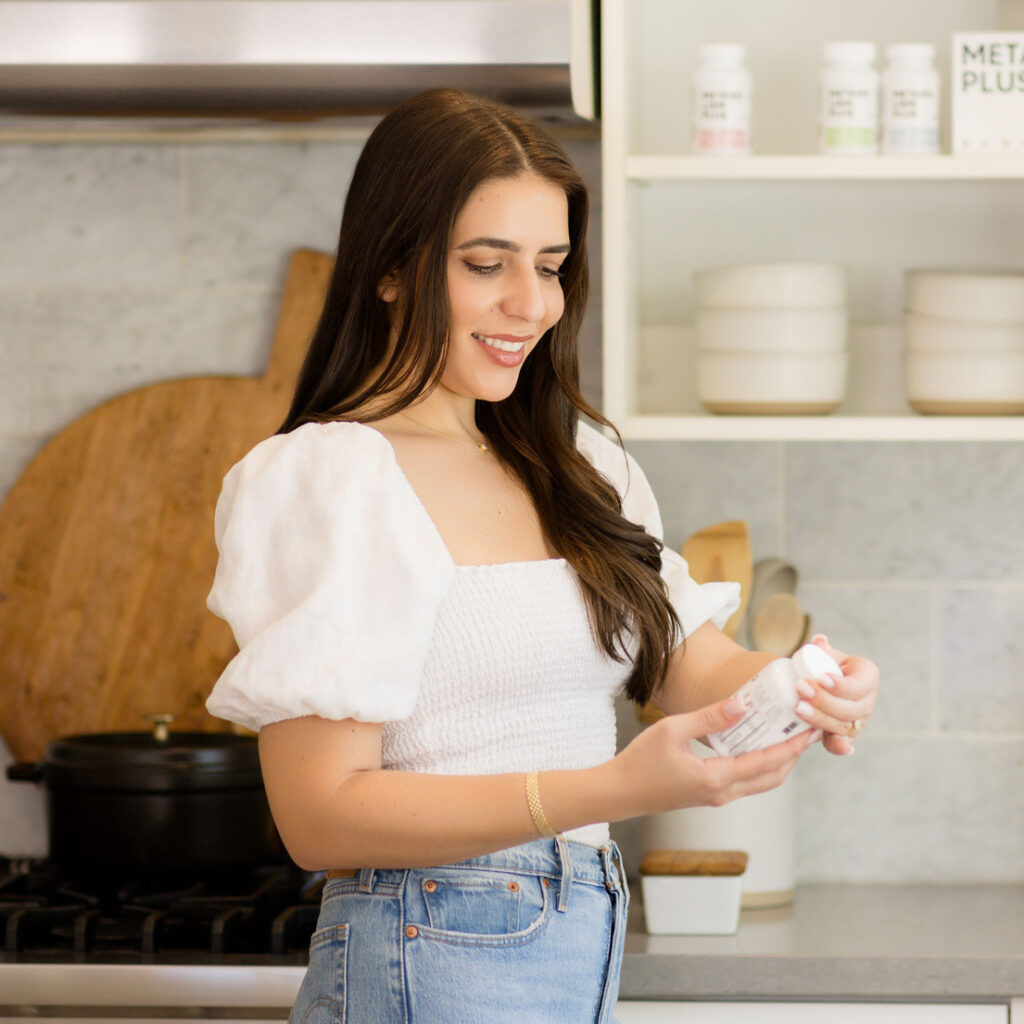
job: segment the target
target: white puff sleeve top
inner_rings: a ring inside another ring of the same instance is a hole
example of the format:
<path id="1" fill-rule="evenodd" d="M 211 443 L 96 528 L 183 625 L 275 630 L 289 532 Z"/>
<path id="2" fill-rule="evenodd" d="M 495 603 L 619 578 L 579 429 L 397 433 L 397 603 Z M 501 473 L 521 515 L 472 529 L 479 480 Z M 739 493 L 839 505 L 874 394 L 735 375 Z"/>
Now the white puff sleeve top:
<path id="1" fill-rule="evenodd" d="M 427 683 L 459 690 L 437 714 L 451 716 L 460 704 L 474 703 L 472 728 L 478 736 L 491 694 L 480 680 L 496 676 L 538 681 L 537 697 L 547 708 L 560 683 L 551 676 L 555 658 L 567 689 L 584 693 L 597 676 L 600 700 L 607 705 L 628 676 L 630 667 L 607 658 L 592 639 L 575 574 L 563 559 L 489 566 L 456 566 L 422 504 L 397 464 L 391 444 L 378 431 L 358 423 L 308 424 L 259 444 L 226 475 L 214 522 L 220 559 L 207 605 L 231 625 L 240 650 L 219 679 L 206 705 L 212 714 L 255 730 L 279 720 L 306 715 L 387 723 L 410 719 Z M 578 448 L 623 494 L 624 515 L 660 538 L 662 527 L 656 501 L 644 474 L 632 457 L 587 424 L 579 423 Z M 665 547 L 661 558 L 672 601 L 687 636 L 709 619 L 721 626 L 739 604 L 736 584 L 695 584 L 679 554 Z M 505 638 L 498 618 L 482 636 L 477 630 L 482 606 L 509 607 L 522 598 L 525 618 L 545 588 L 550 599 L 532 640 L 522 632 L 524 619 L 508 615 Z M 435 765 L 425 752 L 444 724 L 431 720 L 413 746 L 419 771 Z M 463 767 L 448 743 L 437 741 L 446 751 L 446 771 Z M 568 629 L 580 643 L 567 644 Z M 566 664 L 566 649 L 576 652 Z"/>

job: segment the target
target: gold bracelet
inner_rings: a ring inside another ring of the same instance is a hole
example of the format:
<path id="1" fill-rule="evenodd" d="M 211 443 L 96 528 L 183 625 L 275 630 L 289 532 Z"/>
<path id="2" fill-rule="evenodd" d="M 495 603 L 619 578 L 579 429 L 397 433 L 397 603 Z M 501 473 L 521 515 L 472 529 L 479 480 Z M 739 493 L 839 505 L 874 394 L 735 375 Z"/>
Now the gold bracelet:
<path id="1" fill-rule="evenodd" d="M 532 771 L 526 775 L 526 793 L 528 806 L 535 826 L 540 835 L 546 837 L 553 837 L 557 834 L 550 826 L 543 811 L 538 788 L 538 771 Z"/>

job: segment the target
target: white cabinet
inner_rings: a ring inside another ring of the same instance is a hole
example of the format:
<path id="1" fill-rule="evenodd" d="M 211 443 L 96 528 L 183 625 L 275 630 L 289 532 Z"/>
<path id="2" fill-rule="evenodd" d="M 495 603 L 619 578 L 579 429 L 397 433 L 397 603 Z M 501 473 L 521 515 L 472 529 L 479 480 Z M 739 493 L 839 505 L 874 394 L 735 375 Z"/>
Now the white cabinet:
<path id="1" fill-rule="evenodd" d="M 602 44 L 604 409 L 626 437 L 706 439 L 1024 439 L 1024 417 L 926 417 L 911 410 L 902 393 L 902 271 L 915 266 L 1024 266 L 1024 157 L 903 157 L 830 158 L 815 155 L 818 69 L 823 42 L 839 39 L 872 39 L 881 51 L 888 42 L 923 41 L 935 43 L 947 109 L 950 42 L 953 32 L 999 28 L 999 0 L 859 0 L 854 4 L 816 0 L 602 0 Z M 808 417 L 730 416 L 706 413 L 696 398 L 692 271 L 740 262 L 835 262 L 847 268 L 849 295 L 851 366 L 846 401 L 834 414 Z M 690 77 L 701 42 L 745 42 L 754 82 L 753 156 L 734 159 L 688 156 Z"/>
<path id="2" fill-rule="evenodd" d="M 1008 1024 L 1009 1010 L 1007 1004 L 927 1004 L 847 1003 L 721 1002 L 664 1002 L 622 1001 L 616 1006 L 615 1015 L 620 1024 L 823 1024 L 971 1024 Z"/>

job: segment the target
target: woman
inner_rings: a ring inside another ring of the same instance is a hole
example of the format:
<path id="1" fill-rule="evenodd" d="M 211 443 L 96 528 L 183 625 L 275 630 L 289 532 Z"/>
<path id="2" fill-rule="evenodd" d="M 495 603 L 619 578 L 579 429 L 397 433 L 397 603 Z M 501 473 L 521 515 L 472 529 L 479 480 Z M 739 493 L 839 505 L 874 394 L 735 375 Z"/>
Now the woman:
<path id="1" fill-rule="evenodd" d="M 842 656 L 843 678 L 805 688 L 804 718 L 815 728 L 773 748 L 733 759 L 696 757 L 688 742 L 731 724 L 743 708 L 729 696 L 770 658 L 738 647 L 717 628 L 737 606 L 733 584 L 695 585 L 678 555 L 662 546 L 658 508 L 641 470 L 617 445 L 578 420 L 579 412 L 610 426 L 579 394 L 576 340 L 587 293 L 587 192 L 558 144 L 513 111 L 449 90 L 413 97 L 384 118 L 365 145 L 348 191 L 333 281 L 285 424 L 228 473 L 216 515 L 220 561 L 209 605 L 232 624 L 240 649 L 209 698 L 211 712 L 257 730 L 267 792 L 282 838 L 300 867 L 328 871 L 322 911 L 293 1019 L 371 1022 L 608 1022 L 616 996 L 627 900 L 624 875 L 606 823 L 689 805 L 718 804 L 779 785 L 812 740 L 840 754 L 873 705 L 878 673 L 870 662 Z M 669 714 L 616 754 L 613 699 L 622 690 L 638 704 L 652 699 Z"/>

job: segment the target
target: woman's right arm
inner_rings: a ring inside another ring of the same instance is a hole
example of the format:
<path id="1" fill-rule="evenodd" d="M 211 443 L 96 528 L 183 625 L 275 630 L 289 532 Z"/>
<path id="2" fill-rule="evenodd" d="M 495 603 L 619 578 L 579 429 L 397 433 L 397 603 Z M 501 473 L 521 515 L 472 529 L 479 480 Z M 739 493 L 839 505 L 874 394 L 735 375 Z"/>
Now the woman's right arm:
<path id="1" fill-rule="evenodd" d="M 337 721 L 311 716 L 278 722 L 261 729 L 259 743 L 265 785 L 277 827 L 292 859 L 303 869 L 415 867 L 455 862 L 534 840 L 538 835 L 526 800 L 524 773 L 464 776 L 395 771 L 381 769 L 381 725 L 348 719 Z M 730 725 L 743 710 L 724 701 L 688 714 L 671 715 L 647 727 L 613 759 L 588 769 L 541 771 L 538 784 L 546 818 L 559 833 L 597 822 L 610 822 L 685 806 L 718 805 L 780 785 L 812 739 L 810 731 L 774 747 L 733 758 L 700 758 L 690 750 L 689 741 Z"/>

